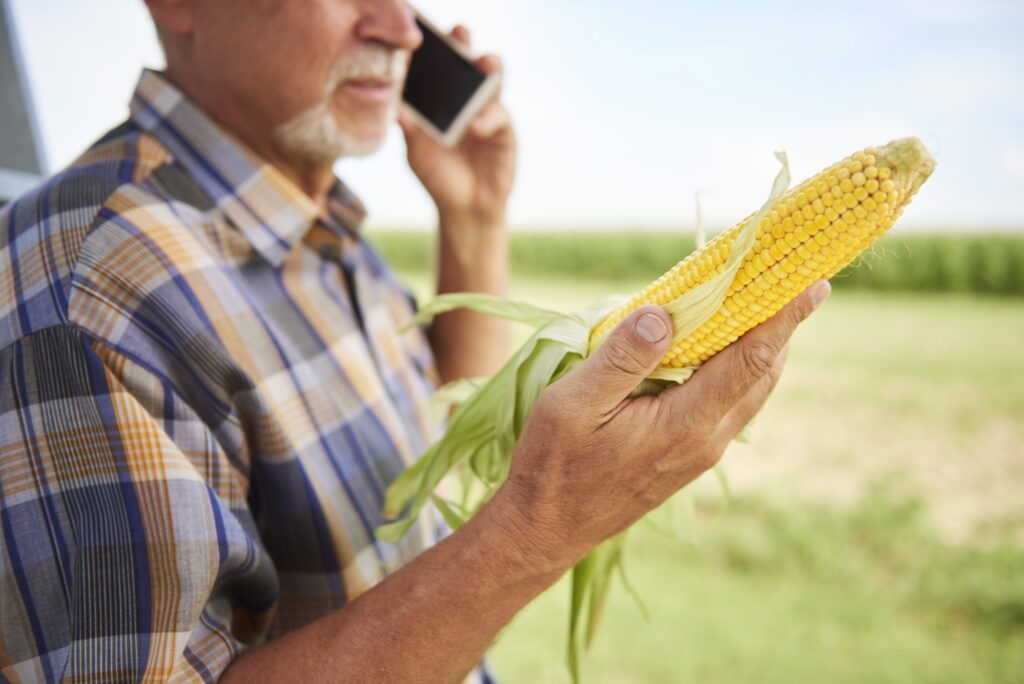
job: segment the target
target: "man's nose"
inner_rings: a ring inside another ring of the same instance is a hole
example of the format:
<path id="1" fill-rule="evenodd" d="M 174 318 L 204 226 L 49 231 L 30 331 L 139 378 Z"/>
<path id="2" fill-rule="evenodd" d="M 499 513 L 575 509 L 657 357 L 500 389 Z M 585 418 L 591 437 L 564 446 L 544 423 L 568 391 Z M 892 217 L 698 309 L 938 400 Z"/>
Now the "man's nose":
<path id="1" fill-rule="evenodd" d="M 368 0 L 362 4 L 363 14 L 356 27 L 357 36 L 363 40 L 379 42 L 395 49 L 414 51 L 421 44 L 423 37 L 416 23 L 414 9 L 404 0 Z"/>

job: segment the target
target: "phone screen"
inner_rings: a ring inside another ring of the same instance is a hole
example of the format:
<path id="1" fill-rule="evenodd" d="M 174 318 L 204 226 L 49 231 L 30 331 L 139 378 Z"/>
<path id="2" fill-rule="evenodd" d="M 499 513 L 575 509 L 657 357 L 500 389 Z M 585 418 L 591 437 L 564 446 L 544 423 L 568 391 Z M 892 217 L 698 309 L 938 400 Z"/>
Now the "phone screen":
<path id="1" fill-rule="evenodd" d="M 423 35 L 423 42 L 412 56 L 403 92 L 404 100 L 443 133 L 447 131 L 485 79 L 485 75 L 449 46 L 417 18 L 417 23 Z"/>

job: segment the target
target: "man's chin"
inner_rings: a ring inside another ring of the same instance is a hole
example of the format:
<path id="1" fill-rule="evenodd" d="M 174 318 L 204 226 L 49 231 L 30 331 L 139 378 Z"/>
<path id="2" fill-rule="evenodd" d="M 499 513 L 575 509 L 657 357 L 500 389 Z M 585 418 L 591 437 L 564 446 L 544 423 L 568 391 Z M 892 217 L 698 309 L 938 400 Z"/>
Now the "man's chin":
<path id="1" fill-rule="evenodd" d="M 376 117 L 371 121 L 366 121 L 344 127 L 336 120 L 331 132 L 333 148 L 338 157 L 360 157 L 369 155 L 378 151 L 385 142 L 389 125 L 395 117 Z"/>
<path id="2" fill-rule="evenodd" d="M 386 138 L 389 129 L 398 119 L 398 107 L 396 103 L 385 107 L 377 108 L 373 111 L 333 111 L 333 130 L 337 131 L 339 139 L 346 139 L 354 148 L 375 150 L 382 146 Z"/>
<path id="3" fill-rule="evenodd" d="M 339 159 L 345 157 L 363 157 L 371 155 L 380 150 L 385 141 L 385 135 L 380 135 L 371 137 L 359 138 L 353 137 L 337 147 L 335 159 Z"/>
<path id="4" fill-rule="evenodd" d="M 382 118 L 377 121 L 364 123 L 351 129 L 342 128 L 336 117 L 321 111 L 310 110 L 278 128 L 275 133 L 280 145 L 291 154 L 307 162 L 319 164 L 329 164 L 340 158 L 347 157 L 360 157 L 372 154 L 380 149 L 386 138 L 387 124 Z"/>

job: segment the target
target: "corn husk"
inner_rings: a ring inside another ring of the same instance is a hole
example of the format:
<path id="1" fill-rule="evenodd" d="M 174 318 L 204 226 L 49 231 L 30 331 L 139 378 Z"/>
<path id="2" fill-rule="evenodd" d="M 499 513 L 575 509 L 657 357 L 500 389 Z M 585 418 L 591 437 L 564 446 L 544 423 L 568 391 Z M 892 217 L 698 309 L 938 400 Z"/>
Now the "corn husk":
<path id="1" fill-rule="evenodd" d="M 458 293 L 438 296 L 422 308 L 410 326 L 427 323 L 432 317 L 457 308 L 466 308 L 531 326 L 535 331 L 496 375 L 488 380 L 460 381 L 442 388 L 433 406 L 440 416 L 451 410 L 447 432 L 390 486 L 386 494 L 384 515 L 392 521 L 377 529 L 378 538 L 395 542 L 407 533 L 426 504 L 432 503 L 452 529 L 459 527 L 485 503 L 507 478 L 514 448 L 536 400 L 542 390 L 573 369 L 604 341 L 591 338 L 592 332 L 623 299 L 611 298 L 583 311 L 565 314 L 484 294 Z M 596 547 L 573 568 L 567 656 L 567 663 L 574 682 L 579 682 L 581 654 L 595 637 L 615 574 L 640 602 L 624 578 L 625 532 Z M 774 183 L 769 199 L 737 238 L 723 272 L 664 307 L 674 319 L 674 338 L 680 341 L 705 322 L 720 307 L 743 258 L 753 246 L 757 224 L 789 186 L 788 164 L 784 153 L 776 153 L 782 167 Z M 697 368 L 684 368 L 658 368 L 634 390 L 633 396 L 658 393 L 668 385 L 685 383 Z M 435 493 L 443 478 L 453 473 L 462 481 L 461 498 L 454 502 Z"/>

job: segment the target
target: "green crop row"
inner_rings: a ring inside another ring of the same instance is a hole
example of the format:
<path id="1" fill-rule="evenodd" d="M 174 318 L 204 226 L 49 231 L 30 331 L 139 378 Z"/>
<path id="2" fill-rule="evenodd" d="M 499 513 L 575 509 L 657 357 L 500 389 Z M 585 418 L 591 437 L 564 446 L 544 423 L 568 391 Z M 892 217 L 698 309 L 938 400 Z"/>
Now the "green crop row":
<path id="1" fill-rule="evenodd" d="M 1024 295 L 1024 234 L 910 234 L 896 233 L 885 237 L 855 263 L 838 275 L 833 284 L 841 288 L 851 288 Z M 511 262 L 514 276 L 565 276 L 574 278 L 639 280 L 654 279 L 694 249 L 692 236 L 667 232 L 620 232 L 551 231 L 547 232 L 513 232 L 511 239 Z M 434 234 L 414 231 L 374 230 L 368 234 L 387 260 L 401 272 L 421 272 L 431 268 L 434 248 Z"/>

